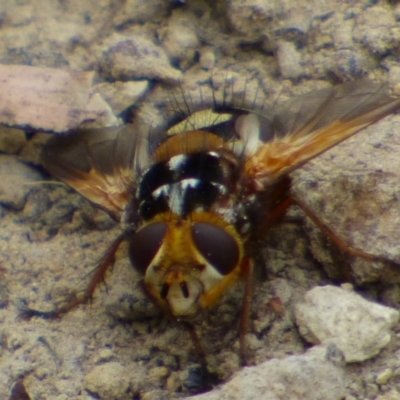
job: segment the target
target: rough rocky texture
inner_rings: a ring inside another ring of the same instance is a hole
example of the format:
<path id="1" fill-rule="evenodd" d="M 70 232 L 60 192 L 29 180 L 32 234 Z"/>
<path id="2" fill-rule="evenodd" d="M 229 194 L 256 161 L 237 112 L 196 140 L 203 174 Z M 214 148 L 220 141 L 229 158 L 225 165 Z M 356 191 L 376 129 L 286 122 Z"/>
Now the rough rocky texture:
<path id="1" fill-rule="evenodd" d="M 255 367 L 247 367 L 235 375 L 230 382 L 208 394 L 192 397 L 193 399 L 204 400 L 230 399 L 235 400 L 249 400 L 257 398 L 267 400 L 285 399 L 298 400 L 315 400 L 319 399 L 330 400 L 340 399 L 345 395 L 344 384 L 344 369 L 341 363 L 341 353 L 333 344 L 314 348 L 299 356 L 290 356 L 280 360 L 274 359 L 265 362 Z"/>
<path id="2" fill-rule="evenodd" d="M 85 377 L 84 387 L 89 392 L 101 398 L 107 398 L 120 399 L 125 398 L 129 390 L 129 372 L 121 365 L 117 362 L 108 362 L 94 367 Z"/>
<path id="3" fill-rule="evenodd" d="M 382 348 L 388 345 L 391 339 L 391 330 L 399 321 L 399 315 L 398 311 L 365 300 L 360 296 L 352 292 L 332 286 L 326 286 L 315 288 L 306 293 L 304 301 L 296 305 L 295 310 L 296 323 L 298 324 L 300 333 L 308 342 L 316 344 L 323 343 L 334 343 L 343 354 L 346 362 L 361 362 L 371 358 L 380 352 Z"/>
<path id="4" fill-rule="evenodd" d="M 105 45 L 107 48 L 103 51 L 104 55 L 101 61 L 101 66 L 106 77 L 118 80 L 137 79 L 149 78 L 178 83 L 182 76 L 181 72 L 171 66 L 169 58 L 163 48 L 154 44 L 150 38 L 146 38 L 146 32 L 141 33 L 143 34 L 133 38 L 129 35 L 113 35 Z"/>
<path id="5" fill-rule="evenodd" d="M 92 89 L 93 73 L 88 72 L 70 73 L 59 69 L 17 65 L 0 65 L 0 74 L 2 78 L 0 85 L 0 91 L 2 95 L 0 99 L 0 123 L 12 126 L 21 126 L 30 129 L 38 129 L 50 131 L 61 132 L 76 128 L 85 122 L 91 122 L 95 121 L 102 126 L 116 125 L 118 121 L 111 112 L 109 105 L 96 93 Z"/>
<path id="6" fill-rule="evenodd" d="M 15 158 L 8 155 L 0 155 L 0 179 L 1 183 L 0 190 L 0 203 L 4 206 L 14 209 L 20 210 L 24 208 L 28 194 L 30 191 L 30 186 L 36 181 L 40 179 L 41 175 L 35 170 L 26 165 Z"/>
<path id="7" fill-rule="evenodd" d="M 183 91 L 199 96 L 198 85 L 205 94 L 211 75 L 217 88 L 228 82 L 248 94 L 256 92 L 270 104 L 334 83 L 366 76 L 381 82 L 388 82 L 394 93 L 400 95 L 400 70 L 398 63 L 400 5 L 396 2 L 359 0 L 353 1 L 217 1 L 189 0 L 185 2 L 147 1 L 65 0 L 61 2 L 0 0 L 0 63 L 96 72 L 94 81 L 117 121 L 128 122 L 134 113 L 144 127 L 161 122 L 175 95 Z M 0 181 L 0 190 L 8 197 L 0 203 L 0 396 L 6 400 L 14 384 L 20 380 L 34 400 L 116 398 L 115 386 L 120 398 L 165 399 L 184 397 L 230 380 L 239 370 L 237 323 L 240 314 L 241 290 L 240 286 L 223 303 L 195 322 L 206 353 L 211 375 L 204 375 L 187 333 L 178 325 L 165 319 L 140 290 L 137 277 L 129 264 L 124 247 L 120 249 L 113 271 L 107 277 L 107 291 L 99 287 L 91 305 L 80 307 L 59 320 L 47 321 L 36 318 L 29 322 L 17 319 L 18 306 L 25 305 L 45 310 L 74 293 L 82 291 L 102 254 L 121 230 L 112 220 L 60 183 L 24 185 L 8 176 Z M 272 230 L 262 247 L 263 259 L 259 264 L 248 343 L 248 363 L 292 366 L 299 360 L 313 361 L 296 325 L 293 310 L 311 288 L 350 279 L 359 284 L 354 288 L 370 301 L 399 308 L 400 293 L 396 271 L 388 271 L 388 267 L 347 257 L 338 251 L 294 208 L 286 221 Z M 400 216 L 398 200 L 399 174 L 399 116 L 392 116 L 367 129 L 295 172 L 295 192 L 346 242 L 363 250 L 399 262 Z M 400 392 L 400 338 L 397 324 L 391 342 L 373 358 L 361 363 L 323 364 L 344 374 L 340 390 L 331 394 L 347 400 L 397 399 Z M 13 142 L 0 148 L 36 164 L 42 136 L 32 137 L 32 131 L 41 127 L 32 123 L 27 145 L 20 131 Z M 37 171 L 14 160 L 13 172 L 36 179 Z M 321 391 L 332 382 L 310 366 L 310 380 L 317 379 Z M 251 385 L 246 371 L 234 384 L 246 391 Z M 101 372 L 105 382 L 93 384 L 93 376 Z M 118 388 L 115 370 L 124 375 Z M 325 392 L 315 391 L 315 398 L 326 399 Z M 297 377 L 302 368 L 286 375 Z M 140 103 L 133 104 L 137 95 L 142 95 Z M 286 381 L 282 390 L 293 390 Z M 318 363 L 327 361 L 320 352 Z M 281 384 L 271 388 L 279 392 Z M 44 180 L 50 179 L 42 170 Z"/>
<path id="8" fill-rule="evenodd" d="M 27 140 L 25 132 L 20 129 L 11 128 L 3 125 L 0 128 L 0 151 L 6 153 L 11 154 L 15 154 L 20 152 L 25 145 Z"/>
<path id="9" fill-rule="evenodd" d="M 148 81 L 144 80 L 142 81 L 137 81 L 123 82 L 119 81 L 112 83 L 107 83 L 107 82 L 98 84 L 95 88 L 104 98 L 111 106 L 113 111 L 116 115 L 120 114 L 127 109 L 133 105 L 136 104 L 140 97 L 144 95 L 148 89 Z"/>
<path id="10" fill-rule="evenodd" d="M 331 151 L 310 162 L 304 169 L 298 171 L 294 174 L 296 182 L 294 186 L 297 196 L 303 199 L 325 223 L 332 227 L 336 234 L 353 247 L 399 262 L 397 227 L 400 222 L 399 209 L 397 205 L 398 188 L 397 179 L 400 166 L 400 160 L 397 154 L 400 149 L 400 144 L 396 126 L 400 121 L 399 114 L 387 118 L 374 126 L 366 129 L 358 135 L 350 139 Z M 306 229 L 313 239 L 311 247 L 314 254 L 332 278 L 343 279 L 350 266 L 352 270 L 352 278 L 359 284 L 383 279 L 391 283 L 399 282 L 398 272 L 392 273 L 388 264 L 372 263 L 353 257 L 344 260 L 342 256 L 311 222 L 307 222 Z M 329 201 L 325 201 L 323 193 L 335 193 Z M 374 236 L 362 235 L 363 231 L 370 231 Z M 334 179 L 328 177 L 328 173 Z"/>

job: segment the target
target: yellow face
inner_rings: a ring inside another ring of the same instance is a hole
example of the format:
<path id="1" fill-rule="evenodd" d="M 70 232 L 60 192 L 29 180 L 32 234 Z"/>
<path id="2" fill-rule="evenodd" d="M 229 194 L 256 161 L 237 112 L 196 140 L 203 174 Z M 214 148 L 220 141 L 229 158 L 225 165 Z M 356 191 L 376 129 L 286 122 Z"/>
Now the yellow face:
<path id="1" fill-rule="evenodd" d="M 201 310 L 213 304 L 227 288 L 235 282 L 240 277 L 244 253 L 242 241 L 235 229 L 215 213 L 203 212 L 195 212 L 183 219 L 171 213 L 165 213 L 158 216 L 138 230 L 131 239 L 129 252 L 131 261 L 134 267 L 144 275 L 144 282 L 147 292 L 156 303 L 169 314 L 177 318 L 191 318 Z"/>

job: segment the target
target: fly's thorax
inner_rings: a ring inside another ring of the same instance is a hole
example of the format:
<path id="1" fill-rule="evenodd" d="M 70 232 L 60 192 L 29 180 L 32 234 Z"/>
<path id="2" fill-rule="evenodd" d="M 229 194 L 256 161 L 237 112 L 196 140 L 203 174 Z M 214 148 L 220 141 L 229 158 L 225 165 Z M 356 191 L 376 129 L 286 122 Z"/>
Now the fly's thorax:
<path id="1" fill-rule="evenodd" d="M 157 216 L 152 220 L 147 222 L 131 237 L 129 249 L 130 259 L 133 265 L 144 277 L 144 284 L 147 291 L 157 304 L 168 313 L 177 318 L 189 318 L 194 316 L 201 310 L 213 304 L 229 286 L 233 284 L 240 276 L 244 255 L 243 243 L 235 228 L 217 214 L 208 212 L 193 213 L 185 218 L 168 212 Z"/>
<path id="2" fill-rule="evenodd" d="M 153 156 L 154 162 L 143 175 L 139 183 L 134 202 L 138 204 L 140 218 L 144 220 L 150 220 L 158 214 L 169 211 L 184 218 L 194 212 L 214 211 L 218 213 L 218 209 L 226 213 L 227 208 L 232 209 L 240 189 L 239 179 L 242 166 L 240 158 L 231 151 L 223 140 L 210 132 L 193 131 L 169 139 L 163 144 L 159 146 Z M 228 214 L 223 217 L 233 223 L 233 212 L 230 219 Z"/>

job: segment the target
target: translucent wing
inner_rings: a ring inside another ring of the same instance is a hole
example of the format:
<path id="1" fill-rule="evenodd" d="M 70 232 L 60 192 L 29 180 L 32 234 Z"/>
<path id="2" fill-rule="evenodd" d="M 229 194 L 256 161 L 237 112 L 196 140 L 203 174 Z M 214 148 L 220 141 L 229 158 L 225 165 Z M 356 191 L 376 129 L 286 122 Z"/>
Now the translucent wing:
<path id="1" fill-rule="evenodd" d="M 384 87 L 367 80 L 361 80 L 313 92 L 293 99 L 276 110 L 273 115 L 264 116 L 255 111 L 242 117 L 241 125 L 238 129 L 243 141 L 247 137 L 248 144 L 246 152 L 249 156 L 245 165 L 245 173 L 254 183 L 257 188 L 261 190 L 323 152 L 339 143 L 365 127 L 392 113 L 400 108 L 400 99 L 393 99 L 388 96 Z"/>
<path id="2" fill-rule="evenodd" d="M 45 146 L 42 153 L 42 160 L 45 167 L 54 175 L 72 187 L 88 199 L 106 210 L 116 219 L 120 218 L 136 185 L 137 177 L 150 162 L 150 152 L 148 142 L 149 131 L 142 133 L 132 124 L 123 126 L 97 129 L 79 129 L 64 135 L 53 136 Z"/>
<path id="3" fill-rule="evenodd" d="M 152 152 L 162 140 L 171 135 L 178 135 L 188 130 L 203 130 L 214 133 L 230 144 L 233 151 L 245 159 L 245 173 L 258 189 L 262 190 L 298 167 L 367 126 L 400 108 L 400 100 L 391 99 L 386 93 L 385 88 L 366 79 L 314 92 L 295 98 L 275 110 L 255 109 L 255 101 L 249 106 L 235 102 L 235 92 L 228 96 L 224 93 L 220 102 L 214 96 L 209 105 L 204 99 L 198 104 L 189 104 L 184 97 L 184 107 L 178 106 L 181 115 L 174 124 L 168 124 L 162 129 L 154 130 L 151 139 L 149 129 L 141 129 L 132 124 L 118 127 L 77 131 L 50 139 L 43 152 L 43 163 L 50 172 L 74 188 L 85 197 L 104 208 L 116 218 L 120 218 L 136 186 L 137 180 L 142 171 L 149 166 Z"/>

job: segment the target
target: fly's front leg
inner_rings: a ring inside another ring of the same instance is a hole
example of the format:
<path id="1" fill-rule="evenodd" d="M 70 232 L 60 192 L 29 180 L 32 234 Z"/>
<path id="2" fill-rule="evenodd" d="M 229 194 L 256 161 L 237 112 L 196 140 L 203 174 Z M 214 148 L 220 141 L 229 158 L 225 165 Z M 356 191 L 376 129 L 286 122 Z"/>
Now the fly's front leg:
<path id="1" fill-rule="evenodd" d="M 247 365 L 246 348 L 246 335 L 249 329 L 249 321 L 251 309 L 252 293 L 253 292 L 252 288 L 254 267 L 254 263 L 252 259 L 247 259 L 243 261 L 242 270 L 242 275 L 245 280 L 245 291 L 244 295 L 241 315 L 239 331 L 240 345 L 240 358 L 242 366 Z"/>
<path id="2" fill-rule="evenodd" d="M 246 335 L 249 330 L 249 323 L 253 290 L 254 262 L 250 257 L 243 260 L 241 268 L 241 275 L 245 282 L 245 287 L 239 331 L 240 343 L 240 355 L 241 363 L 243 366 L 247 365 L 246 348 Z M 257 237 L 262 236 L 273 226 L 277 224 L 283 217 L 288 209 L 293 203 L 292 198 L 287 195 L 287 190 L 291 182 L 288 180 L 283 181 L 281 186 L 278 190 L 274 192 L 276 205 L 265 215 L 263 220 L 258 225 L 254 235 L 254 242 L 257 242 Z"/>
<path id="3" fill-rule="evenodd" d="M 180 325 L 188 332 L 192 342 L 194 349 L 202 367 L 203 371 L 207 372 L 207 365 L 206 356 L 200 340 L 194 327 L 190 322 L 186 321 L 179 321 Z"/>
<path id="4" fill-rule="evenodd" d="M 74 299 L 65 305 L 48 312 L 27 308 L 21 309 L 19 316 L 23 319 L 29 319 L 36 316 L 46 319 L 51 319 L 58 318 L 62 315 L 70 311 L 80 305 L 85 303 L 91 299 L 98 284 L 104 280 L 105 273 L 110 266 L 112 266 L 115 260 L 115 255 L 120 245 L 126 238 L 125 232 L 116 239 L 103 257 L 83 295 Z"/>
<path id="5" fill-rule="evenodd" d="M 382 273 L 391 276 L 391 274 L 400 274 L 400 265 L 384 257 L 372 254 L 352 246 L 340 237 L 320 218 L 303 202 L 294 196 L 290 196 L 292 204 L 296 204 L 315 225 L 325 234 L 327 238 L 331 240 L 337 248 L 341 252 L 349 257 L 359 257 L 370 262 L 383 263 L 388 267 L 386 271 L 382 271 Z M 348 271 L 341 271 L 344 278 L 351 279 L 351 277 Z"/>

